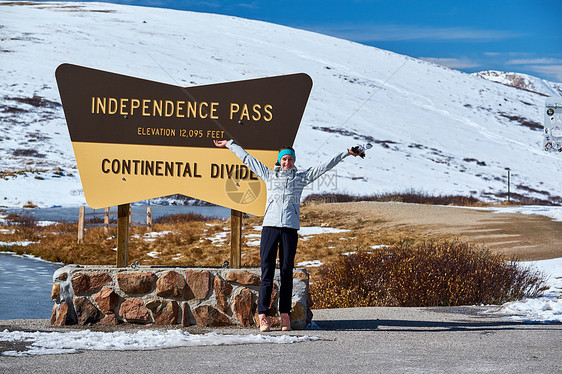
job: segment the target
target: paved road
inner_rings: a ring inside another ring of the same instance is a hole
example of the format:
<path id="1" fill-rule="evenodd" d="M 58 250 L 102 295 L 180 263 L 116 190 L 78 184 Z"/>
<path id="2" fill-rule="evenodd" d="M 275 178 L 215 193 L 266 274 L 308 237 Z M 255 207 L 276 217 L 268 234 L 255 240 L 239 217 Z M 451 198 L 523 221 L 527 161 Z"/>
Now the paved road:
<path id="1" fill-rule="evenodd" d="M 321 340 L 290 344 L 270 344 L 188 347 L 147 351 L 88 351 L 75 354 L 41 356 L 22 358 L 0 356 L 0 373 L 80 373 L 86 371 L 101 373 L 299 373 L 347 373 L 351 372 L 376 373 L 562 373 L 562 324 L 521 324 L 504 318 L 478 315 L 474 307 L 461 308 L 363 308 L 315 310 L 315 321 L 320 329 L 293 332 L 294 335 L 318 336 Z M 256 334 L 256 329 L 221 329 L 213 331 L 229 334 Z M 9 324 L 14 328 L 24 328 L 27 324 L 21 322 Z M 26 326 L 34 330 L 44 322 Z M 7 325 L 6 321 L 0 321 L 0 325 Z"/>

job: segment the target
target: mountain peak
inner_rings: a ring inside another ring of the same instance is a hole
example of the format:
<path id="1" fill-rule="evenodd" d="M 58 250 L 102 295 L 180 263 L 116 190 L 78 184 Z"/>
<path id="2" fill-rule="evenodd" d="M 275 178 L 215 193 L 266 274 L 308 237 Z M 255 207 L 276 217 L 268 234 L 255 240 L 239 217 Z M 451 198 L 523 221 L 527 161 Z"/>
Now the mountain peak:
<path id="1" fill-rule="evenodd" d="M 493 70 L 488 70 L 475 73 L 472 75 L 498 83 L 532 92 L 545 96 L 562 96 L 562 83 L 551 82 L 543 79 L 522 73 L 497 71 Z"/>

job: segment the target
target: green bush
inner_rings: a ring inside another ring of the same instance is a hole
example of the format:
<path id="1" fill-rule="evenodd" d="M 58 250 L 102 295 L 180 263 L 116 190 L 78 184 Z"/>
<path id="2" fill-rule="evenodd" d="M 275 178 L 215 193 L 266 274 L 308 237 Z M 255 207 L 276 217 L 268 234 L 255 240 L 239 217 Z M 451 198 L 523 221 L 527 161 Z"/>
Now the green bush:
<path id="1" fill-rule="evenodd" d="M 545 282 L 544 275 L 538 271 L 523 267 L 514 260 L 508 260 L 503 257 L 469 243 L 458 241 L 429 241 L 414 247 L 408 243 L 340 257 L 337 261 L 324 265 L 318 269 L 318 275 L 311 285 L 311 292 L 315 308 L 330 308 L 380 306 L 451 306 L 481 304 L 501 304 L 526 297 L 535 297 L 544 290 Z"/>

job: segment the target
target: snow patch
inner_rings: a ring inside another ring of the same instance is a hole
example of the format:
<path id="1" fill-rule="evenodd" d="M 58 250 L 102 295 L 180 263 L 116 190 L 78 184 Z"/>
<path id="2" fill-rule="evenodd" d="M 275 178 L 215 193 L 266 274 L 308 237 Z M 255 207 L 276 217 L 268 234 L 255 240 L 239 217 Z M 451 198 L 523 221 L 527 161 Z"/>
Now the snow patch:
<path id="1" fill-rule="evenodd" d="M 137 234 L 136 235 L 132 235 L 131 238 L 140 238 L 144 240 L 144 241 L 151 242 L 155 241 L 157 238 L 165 236 L 174 232 L 170 231 L 162 231 L 160 232 L 150 232 L 146 233 L 141 236 Z"/>
<path id="2" fill-rule="evenodd" d="M 305 261 L 297 263 L 297 266 L 304 267 L 319 267 L 323 265 L 323 263 L 319 260 L 313 260 L 311 261 Z"/>
<path id="3" fill-rule="evenodd" d="M 5 246 L 9 247 L 12 246 L 27 246 L 29 245 L 38 243 L 39 242 L 29 241 L 24 241 L 6 242 L 0 241 L 0 247 Z"/>
<path id="4" fill-rule="evenodd" d="M 177 347 L 206 346 L 245 344 L 290 344 L 300 342 L 321 340 L 317 337 L 281 335 L 282 336 L 250 335 L 226 335 L 214 333 L 198 334 L 191 334 L 182 330 L 169 330 L 165 331 L 143 330 L 134 333 L 120 332 L 93 332 L 89 330 L 65 332 L 35 332 L 13 331 L 4 330 L 0 335 L 0 340 L 10 342 L 23 342 L 30 343 L 25 351 L 7 351 L 2 354 L 6 356 L 16 356 L 20 357 L 53 354 L 75 353 L 84 350 L 152 350 Z"/>
<path id="5" fill-rule="evenodd" d="M 562 257 L 555 259 L 530 262 L 521 262 L 522 265 L 536 268 L 548 277 L 547 284 L 548 288 L 541 297 L 505 303 L 499 308 L 490 309 L 484 312 L 490 314 L 509 314 L 511 319 L 524 322 L 546 322 L 553 323 L 557 322 L 562 323 Z"/>

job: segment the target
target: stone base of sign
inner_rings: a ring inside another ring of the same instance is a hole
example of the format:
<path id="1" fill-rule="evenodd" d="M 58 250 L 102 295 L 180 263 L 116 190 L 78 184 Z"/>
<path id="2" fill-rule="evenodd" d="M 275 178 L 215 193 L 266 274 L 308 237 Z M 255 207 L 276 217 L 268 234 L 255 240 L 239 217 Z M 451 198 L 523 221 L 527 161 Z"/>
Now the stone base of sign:
<path id="1" fill-rule="evenodd" d="M 122 323 L 149 324 L 180 324 L 184 326 L 196 325 L 208 327 L 236 325 L 245 327 L 258 326 L 257 307 L 257 298 L 260 279 L 260 269 L 251 268 L 239 269 L 142 266 L 135 268 L 118 268 L 110 266 L 91 266 L 69 265 L 55 271 L 51 299 L 55 302 L 50 323 L 58 326 L 74 324 L 87 325 L 93 324 L 116 325 Z M 293 329 L 304 329 L 312 320 L 311 303 L 309 292 L 309 276 L 305 269 L 294 269 L 291 322 Z M 277 311 L 279 275 L 276 272 L 271 307 L 274 327 L 280 323 Z"/>

